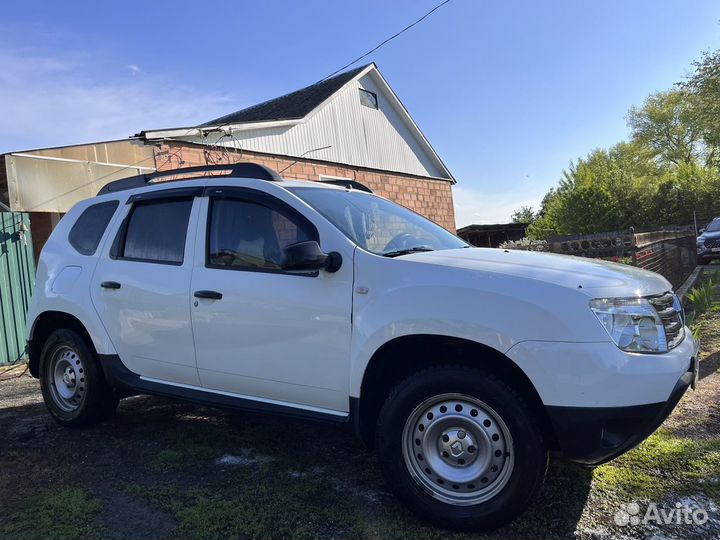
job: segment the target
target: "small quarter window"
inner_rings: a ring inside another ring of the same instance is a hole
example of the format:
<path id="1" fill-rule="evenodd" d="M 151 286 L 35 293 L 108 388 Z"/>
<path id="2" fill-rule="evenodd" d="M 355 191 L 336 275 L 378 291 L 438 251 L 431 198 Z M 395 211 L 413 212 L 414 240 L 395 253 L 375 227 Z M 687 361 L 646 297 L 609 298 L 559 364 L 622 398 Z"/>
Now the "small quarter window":
<path id="1" fill-rule="evenodd" d="M 360 100 L 361 104 L 369 108 L 378 109 L 378 101 L 377 94 L 363 89 L 359 89 L 360 95 Z"/>
<path id="2" fill-rule="evenodd" d="M 88 207 L 81 214 L 71 229 L 68 238 L 69 242 L 79 254 L 89 256 L 93 256 L 110 221 L 119 204 L 116 200 L 96 204 Z"/>
<path id="3" fill-rule="evenodd" d="M 282 266 L 284 249 L 289 245 L 309 240 L 317 240 L 317 236 L 307 224 L 284 212 L 254 201 L 239 199 L 219 198 L 213 200 L 210 215 L 208 235 L 208 265 L 212 267 L 280 271 Z"/>
<path id="4" fill-rule="evenodd" d="M 193 198 L 181 198 L 163 199 L 136 203 L 132 210 L 127 222 L 123 238 L 120 243 L 118 256 L 125 259 L 168 264 L 182 264 L 183 260 L 188 224 Z"/>

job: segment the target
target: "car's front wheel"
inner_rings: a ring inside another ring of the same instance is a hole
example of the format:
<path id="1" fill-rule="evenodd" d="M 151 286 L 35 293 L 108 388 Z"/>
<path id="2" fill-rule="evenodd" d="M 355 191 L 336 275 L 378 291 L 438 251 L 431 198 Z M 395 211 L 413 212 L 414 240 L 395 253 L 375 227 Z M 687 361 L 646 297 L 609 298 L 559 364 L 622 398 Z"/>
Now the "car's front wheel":
<path id="1" fill-rule="evenodd" d="M 42 394 L 47 407 L 52 416 L 61 424 L 71 427 L 77 427 L 91 425 L 104 419 L 113 413 L 118 403 L 117 393 L 105 381 L 97 365 L 96 356 L 82 337 L 72 330 L 60 329 L 53 332 L 46 341 L 41 352 L 39 369 Z"/>
<path id="2" fill-rule="evenodd" d="M 377 434 L 377 446 L 383 472 L 391 487 L 406 504 L 421 517 L 441 526 L 465 530 L 483 530 L 495 528 L 513 519 L 524 510 L 537 492 L 544 478 L 548 456 L 533 413 L 513 389 L 492 375 L 479 370 L 463 367 L 437 367 L 417 373 L 400 383 L 388 397 L 380 413 Z"/>

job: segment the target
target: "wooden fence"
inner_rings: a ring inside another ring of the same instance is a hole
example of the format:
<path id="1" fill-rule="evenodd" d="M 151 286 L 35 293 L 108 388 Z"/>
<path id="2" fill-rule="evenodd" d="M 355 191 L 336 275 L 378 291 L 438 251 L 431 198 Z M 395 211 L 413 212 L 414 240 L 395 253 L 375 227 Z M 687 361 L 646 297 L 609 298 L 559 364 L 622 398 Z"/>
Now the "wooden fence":
<path id="1" fill-rule="evenodd" d="M 593 258 L 601 258 L 618 262 L 629 264 L 661 274 L 676 288 L 688 277 L 696 265 L 696 238 L 693 226 L 673 226 L 650 232 L 616 231 L 584 235 L 557 237 L 542 241 L 505 243 L 502 247 L 510 249 L 520 249 L 549 252 Z"/>

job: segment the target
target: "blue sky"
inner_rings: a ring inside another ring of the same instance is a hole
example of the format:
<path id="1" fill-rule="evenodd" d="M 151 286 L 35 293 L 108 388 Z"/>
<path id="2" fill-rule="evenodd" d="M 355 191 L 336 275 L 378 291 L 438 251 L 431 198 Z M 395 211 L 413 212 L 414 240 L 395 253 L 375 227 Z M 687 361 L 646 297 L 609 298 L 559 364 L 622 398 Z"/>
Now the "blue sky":
<path id="1" fill-rule="evenodd" d="M 720 2 L 709 0 L 495 2 L 475 0 L 453 0 L 424 21 L 371 56 L 458 180 L 454 189 L 458 226 L 508 220 L 512 210 L 523 204 L 537 204 L 571 160 L 628 137 L 625 116 L 630 105 L 641 103 L 650 92 L 667 89 L 684 77 L 703 50 L 720 48 Z M 439 0 L 381 0 L 357 1 L 318 0 L 133 2 L 39 2 L 27 0 L 4 5 L 0 33 L 0 152 L 125 137 L 143 129 L 191 125 L 310 84 L 343 65 L 432 8 Z"/>

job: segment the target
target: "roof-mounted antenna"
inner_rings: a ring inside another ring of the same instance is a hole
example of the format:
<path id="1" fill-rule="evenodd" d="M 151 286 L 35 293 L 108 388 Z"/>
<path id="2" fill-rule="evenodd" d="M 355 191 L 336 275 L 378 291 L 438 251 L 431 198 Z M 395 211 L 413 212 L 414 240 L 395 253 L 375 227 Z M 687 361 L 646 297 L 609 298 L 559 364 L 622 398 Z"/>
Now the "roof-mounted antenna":
<path id="1" fill-rule="evenodd" d="M 298 163 L 299 159 L 310 153 L 316 152 L 318 151 L 327 149 L 332 148 L 332 145 L 329 145 L 306 151 L 299 156 L 299 158 L 294 161 L 289 165 L 280 171 L 279 170 L 279 174 L 281 174 L 288 169 L 297 163 Z"/>

